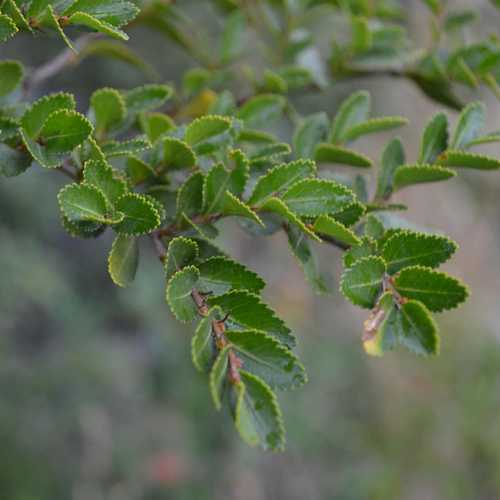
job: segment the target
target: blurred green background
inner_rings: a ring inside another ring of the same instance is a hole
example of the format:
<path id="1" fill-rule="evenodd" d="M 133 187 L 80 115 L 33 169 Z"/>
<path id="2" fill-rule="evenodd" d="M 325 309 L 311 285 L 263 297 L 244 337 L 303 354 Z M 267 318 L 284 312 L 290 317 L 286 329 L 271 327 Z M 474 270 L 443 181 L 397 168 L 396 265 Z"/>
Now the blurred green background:
<path id="1" fill-rule="evenodd" d="M 421 359 L 399 351 L 376 360 L 364 354 L 361 342 L 362 314 L 338 295 L 317 297 L 310 290 L 288 250 L 283 233 L 269 238 L 249 238 L 233 223 L 222 231 L 221 246 L 269 280 L 265 297 L 286 318 L 298 336 L 301 357 L 308 370 L 310 383 L 302 389 L 281 396 L 288 433 L 287 452 L 269 455 L 242 445 L 229 419 L 214 412 L 204 378 L 190 365 L 190 329 L 175 322 L 165 304 L 163 273 L 147 240 L 143 242 L 143 256 L 137 281 L 128 289 L 117 289 L 106 274 L 106 255 L 111 243 L 109 233 L 97 240 L 80 241 L 70 238 L 60 226 L 56 195 L 64 180 L 39 168 L 17 178 L 0 180 L 0 500 L 117 500 L 218 499 L 222 500 L 317 499 L 500 499 L 500 202 L 500 174 L 463 174 L 449 183 L 403 191 L 395 200 L 410 204 L 409 220 L 422 227 L 444 231 L 462 244 L 456 258 L 446 268 L 469 283 L 473 295 L 464 308 L 441 316 L 442 346 L 439 358 Z M 438 109 L 409 82 L 379 77 L 335 85 L 323 92 L 294 98 L 295 105 L 304 115 L 325 109 L 330 115 L 354 88 L 371 90 L 376 114 L 402 114 L 412 121 L 402 134 L 410 158 L 416 158 L 422 127 Z M 76 93 L 79 108 L 85 111 L 90 93 L 101 85 L 129 88 L 144 82 L 145 76 L 120 63 L 92 58 L 52 79 L 39 93 L 62 89 Z M 159 36 L 137 28 L 131 32 L 131 45 L 158 69 L 162 79 L 179 83 L 184 70 L 195 65 L 184 53 Z M 0 58 L 16 57 L 32 68 L 61 51 L 61 41 L 20 36 L 0 47 Z M 206 1 L 187 0 L 178 3 L 215 35 L 221 24 Z M 422 43 L 428 31 L 426 10 L 417 0 L 404 2 L 413 38 Z M 478 35 L 499 28 L 500 15 L 485 1 L 455 3 L 480 8 L 482 20 L 474 25 Z M 488 130 L 500 130 L 500 103 L 487 92 L 479 96 L 488 105 Z M 338 280 L 341 254 L 329 248 L 320 250 L 323 268 Z M 390 135 L 385 134 L 360 141 L 362 150 L 377 158 Z M 320 27 L 329 39 L 327 18 Z"/>

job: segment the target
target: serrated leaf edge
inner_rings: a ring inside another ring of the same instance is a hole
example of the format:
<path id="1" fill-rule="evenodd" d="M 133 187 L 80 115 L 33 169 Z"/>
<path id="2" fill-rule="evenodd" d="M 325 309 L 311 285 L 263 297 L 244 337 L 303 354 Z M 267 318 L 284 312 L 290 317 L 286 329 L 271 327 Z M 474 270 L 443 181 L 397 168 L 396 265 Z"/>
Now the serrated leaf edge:
<path id="1" fill-rule="evenodd" d="M 174 311 L 172 304 L 171 291 L 171 285 L 173 280 L 177 278 L 182 274 L 186 274 L 192 272 L 196 274 L 199 280 L 199 271 L 197 267 L 193 265 L 189 265 L 184 267 L 180 270 L 173 274 L 167 282 L 166 291 L 166 299 L 172 313 L 179 322 L 184 323 L 189 323 L 190 321 L 180 319 Z"/>
<path id="2" fill-rule="evenodd" d="M 357 306 L 366 309 L 371 309 L 373 306 L 367 306 L 363 304 L 360 304 L 355 301 L 344 292 L 344 283 L 348 275 L 353 271 L 356 266 L 369 260 L 379 262 L 383 264 L 385 269 L 387 269 L 386 263 L 382 257 L 375 255 L 363 257 L 355 261 L 352 266 L 346 268 L 342 274 L 341 279 L 339 285 L 339 291 L 348 301 Z"/>
<path id="3" fill-rule="evenodd" d="M 426 266 L 416 265 L 405 268 L 395 275 L 395 287 L 397 290 L 397 279 L 401 273 L 416 269 L 421 270 L 435 274 L 439 275 L 447 280 L 451 280 L 455 282 L 464 289 L 464 297 L 462 301 L 458 302 L 452 307 L 450 307 L 432 310 L 431 312 L 436 312 L 449 311 L 458 308 L 458 306 L 466 302 L 470 295 L 470 290 L 467 284 L 466 284 L 459 278 L 452 276 L 445 272 L 436 270 Z M 418 302 L 422 302 L 417 299 L 408 299 L 410 300 L 414 300 Z M 425 308 L 430 311 L 430 309 L 424 304 Z M 403 292 L 401 295 L 404 296 Z"/>

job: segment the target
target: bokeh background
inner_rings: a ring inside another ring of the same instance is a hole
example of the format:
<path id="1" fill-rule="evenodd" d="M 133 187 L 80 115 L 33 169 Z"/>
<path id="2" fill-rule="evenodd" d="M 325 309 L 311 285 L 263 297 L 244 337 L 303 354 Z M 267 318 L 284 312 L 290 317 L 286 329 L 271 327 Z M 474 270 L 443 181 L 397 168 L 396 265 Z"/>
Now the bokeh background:
<path id="1" fill-rule="evenodd" d="M 163 273 L 147 240 L 143 245 L 143 257 L 135 284 L 127 289 L 117 289 L 106 275 L 106 255 L 111 243 L 110 234 L 96 240 L 81 241 L 70 238 L 60 226 L 56 195 L 64 180 L 38 168 L 16 178 L 0 180 L 0 500 L 138 500 L 405 499 L 500 499 L 500 174 L 462 173 L 453 182 L 407 189 L 396 200 L 410 204 L 409 221 L 421 227 L 445 232 L 462 244 L 456 258 L 445 268 L 467 281 L 473 293 L 465 307 L 439 317 L 443 342 L 440 357 L 425 360 L 400 351 L 376 360 L 364 354 L 360 339 L 363 315 L 337 294 L 318 297 L 310 289 L 289 252 L 283 233 L 269 238 L 249 238 L 234 223 L 222 231 L 220 244 L 267 279 L 266 299 L 286 318 L 298 336 L 300 354 L 308 370 L 310 382 L 305 388 L 280 396 L 288 430 L 287 452 L 272 455 L 246 447 L 237 437 L 230 421 L 214 411 L 204 379 L 190 365 L 190 329 L 175 322 L 164 302 Z M 294 98 L 295 105 L 304 114 L 325 110 L 331 115 L 354 88 L 371 90 L 376 114 L 402 114 L 412 121 L 401 133 L 410 159 L 416 157 L 422 127 L 438 109 L 410 83 L 385 76 L 332 85 L 326 91 Z M 68 69 L 37 90 L 39 94 L 61 89 L 76 93 L 79 108 L 85 111 L 91 92 L 101 85 L 128 88 L 146 81 L 143 74 L 122 64 L 95 58 Z M 131 45 L 158 70 L 163 80 L 179 83 L 184 70 L 196 64 L 162 37 L 137 28 L 131 32 Z M 20 36 L 0 47 L 0 58 L 15 57 L 34 68 L 61 51 L 61 41 Z M 479 7 L 482 18 L 469 33 L 470 40 L 499 29 L 500 16 L 487 1 L 449 1 L 454 4 Z M 220 22 L 206 1 L 188 0 L 179 3 L 210 33 L 220 32 Z M 413 39 L 426 43 L 428 14 L 420 1 L 404 2 Z M 320 249 L 322 268 L 338 281 L 341 255 L 334 248 Z M 490 93 L 479 93 L 488 110 L 488 130 L 500 130 L 500 104 Z M 390 135 L 384 134 L 361 141 L 359 148 L 377 158 Z M 329 18 L 315 30 L 330 39 Z M 498 145 L 483 149 L 499 155 Z M 452 120 L 457 114 L 446 110 Z"/>

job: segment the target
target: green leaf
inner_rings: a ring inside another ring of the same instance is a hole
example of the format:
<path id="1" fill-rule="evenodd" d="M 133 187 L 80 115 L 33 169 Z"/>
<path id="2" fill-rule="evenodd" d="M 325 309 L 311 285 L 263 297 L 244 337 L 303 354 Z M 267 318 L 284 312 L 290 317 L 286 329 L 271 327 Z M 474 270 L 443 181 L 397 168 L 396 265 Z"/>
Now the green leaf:
<path id="1" fill-rule="evenodd" d="M 286 99 L 282 96 L 270 94 L 262 94 L 249 99 L 238 111 L 237 117 L 243 121 L 246 128 L 255 128 L 266 127 L 270 125 L 280 117 L 284 110 L 286 105 Z"/>
<path id="2" fill-rule="evenodd" d="M 119 127 L 125 119 L 126 113 L 125 101 L 122 96 L 117 90 L 109 88 L 103 88 L 94 92 L 91 97 L 90 102 L 93 115 L 96 135 L 99 137 L 105 136 L 110 131 Z"/>
<path id="3" fill-rule="evenodd" d="M 303 67 L 297 66 L 286 66 L 276 70 L 276 74 L 278 74 L 286 83 L 289 90 L 293 90 L 305 87 L 313 82 L 313 76 L 309 70 Z"/>
<path id="4" fill-rule="evenodd" d="M 214 79 L 214 73 L 207 69 L 199 67 L 195 67 L 190 69 L 185 72 L 182 78 L 182 89 L 187 97 L 191 97 L 199 93 L 208 87 L 213 83 Z"/>
<path id="5" fill-rule="evenodd" d="M 77 51 L 74 46 L 70 40 L 66 35 L 58 19 L 57 15 L 54 11 L 54 6 L 49 4 L 44 12 L 42 16 L 39 20 L 40 25 L 46 28 L 50 28 L 56 31 L 60 35 L 64 42 L 70 49 L 76 53 Z"/>
<path id="6" fill-rule="evenodd" d="M 450 144 L 450 149 L 460 150 L 466 148 L 469 143 L 477 137 L 478 137 L 484 125 L 485 117 L 485 109 L 483 104 L 479 102 L 473 102 L 464 108 L 460 115 L 452 138 Z"/>
<path id="7" fill-rule="evenodd" d="M 422 139 L 420 149 L 420 153 L 418 163 L 425 164 L 430 164 L 434 163 L 440 154 L 448 148 L 448 119 L 444 113 L 438 113 L 430 121 L 425 128 Z"/>
<path id="8" fill-rule="evenodd" d="M 236 394 L 236 401 L 234 409 L 235 426 L 243 440 L 251 446 L 259 446 L 264 449 L 283 450 L 285 443 L 285 433 L 281 414 L 275 394 L 271 390 L 260 378 L 241 370 L 241 383 L 234 386 Z"/>
<path id="9" fill-rule="evenodd" d="M 209 239 L 207 238 L 201 233 L 193 226 L 193 228 L 196 232 L 195 236 L 193 236 L 194 241 L 196 242 L 199 248 L 199 259 L 202 260 L 207 259 L 211 257 L 218 256 L 226 256 L 225 252 L 223 251 Z"/>
<path id="10" fill-rule="evenodd" d="M 457 30 L 463 28 L 467 24 L 471 23 L 477 19 L 477 14 L 474 10 L 468 9 L 451 12 L 446 16 L 444 23 L 444 29 L 447 31 L 452 31 Z"/>
<path id="11" fill-rule="evenodd" d="M 474 146 L 478 145 L 491 143 L 496 142 L 500 142 L 500 133 L 496 132 L 497 133 L 493 133 L 478 137 L 479 138 L 475 139 L 467 144 L 470 146 Z"/>
<path id="12" fill-rule="evenodd" d="M 126 169 L 127 175 L 134 186 L 144 183 L 148 183 L 152 181 L 156 178 L 156 173 L 152 167 L 143 161 L 139 158 L 135 156 L 129 156 L 126 161 Z"/>
<path id="13" fill-rule="evenodd" d="M 216 99 L 211 103 L 208 109 L 208 113 L 210 114 L 227 116 L 235 114 L 236 104 L 235 99 L 233 94 L 229 90 L 224 90 L 218 94 Z"/>
<path id="14" fill-rule="evenodd" d="M 405 154 L 403 146 L 400 139 L 396 138 L 389 142 L 385 148 L 382 155 L 380 172 L 377 181 L 376 199 L 387 200 L 391 195 L 394 188 L 394 176 L 397 171 L 405 161 Z"/>
<path id="15" fill-rule="evenodd" d="M 115 208 L 124 214 L 124 218 L 121 222 L 114 226 L 116 232 L 130 235 L 136 235 L 147 234 L 159 226 L 161 222 L 160 214 L 148 197 L 135 193 L 130 193 L 122 195 L 116 202 Z"/>
<path id="16" fill-rule="evenodd" d="M 59 204 L 62 212 L 69 220 L 74 222 L 85 221 L 93 221 L 101 223 L 105 223 L 109 222 L 108 213 L 108 207 L 104 195 L 100 190 L 93 186 L 73 183 L 66 186 L 59 192 L 58 197 Z"/>
<path id="17" fill-rule="evenodd" d="M 226 20 L 222 36 L 220 52 L 221 56 L 220 57 L 222 63 L 225 64 L 233 60 L 243 51 L 245 43 L 245 35 L 246 23 L 244 14 L 236 9 Z"/>
<path id="18" fill-rule="evenodd" d="M 443 181 L 456 176 L 456 172 L 449 169 L 430 165 L 406 165 L 397 169 L 394 175 L 394 190 L 398 190 L 404 187 L 416 184 L 423 183 Z"/>
<path id="19" fill-rule="evenodd" d="M 225 346 L 219 353 L 211 369 L 209 377 L 209 384 L 210 390 L 214 404 L 217 410 L 222 409 L 222 401 L 227 385 L 227 376 L 229 365 L 229 358 L 230 346 Z"/>
<path id="20" fill-rule="evenodd" d="M 329 214 L 341 210 L 354 201 L 354 193 L 344 186 L 334 181 L 319 179 L 305 179 L 296 183 L 283 194 L 282 199 L 292 212 L 302 216 L 316 216 L 324 214 Z"/>
<path id="21" fill-rule="evenodd" d="M 179 271 L 186 266 L 193 263 L 198 257 L 199 250 L 197 243 L 193 240 L 180 236 L 171 240 L 168 247 L 165 265 L 165 270 L 167 281 L 175 272 Z"/>
<path id="22" fill-rule="evenodd" d="M 190 146 L 181 140 L 173 137 L 166 137 L 162 139 L 163 147 L 163 160 L 160 165 L 167 170 L 189 169 L 195 166 L 196 162 L 196 158 L 194 153 Z"/>
<path id="23" fill-rule="evenodd" d="M 241 198 L 243 194 L 249 178 L 250 164 L 246 155 L 241 150 L 237 149 L 229 152 L 229 156 L 230 164 L 232 167 L 230 175 L 230 191 L 236 196 Z"/>
<path id="24" fill-rule="evenodd" d="M 4 42 L 10 38 L 16 33 L 18 32 L 18 28 L 11 18 L 5 15 L 0 13 L 0 42 Z"/>
<path id="25" fill-rule="evenodd" d="M 263 222 L 257 214 L 246 204 L 240 200 L 235 196 L 227 189 L 222 200 L 221 211 L 222 215 L 232 216 L 236 216 L 248 218 L 252 220 L 258 224 L 264 226 Z"/>
<path id="26" fill-rule="evenodd" d="M 243 128 L 240 132 L 238 139 L 239 142 L 247 142 L 253 144 L 264 144 L 273 143 L 278 140 L 275 136 L 267 132 L 247 128 Z"/>
<path id="27" fill-rule="evenodd" d="M 435 312 L 439 312 L 446 309 L 453 309 L 466 300 L 468 296 L 468 290 L 460 281 L 444 273 L 419 266 L 414 266 L 402 270 L 399 275 L 395 278 L 394 285 L 396 289 L 403 297 L 420 301 L 430 310 Z"/>
<path id="28" fill-rule="evenodd" d="M 100 20 L 93 16 L 89 14 L 82 12 L 76 12 L 69 17 L 69 24 L 76 25 L 82 25 L 87 27 L 98 32 L 103 33 L 117 39 L 122 40 L 128 40 L 129 36 L 125 32 L 102 20 Z"/>
<path id="29" fill-rule="evenodd" d="M 433 319 L 425 307 L 418 301 L 411 300 L 402 305 L 401 309 L 397 313 L 400 317 L 399 324 L 400 332 L 399 336 L 400 342 L 413 352 L 423 355 L 437 354 L 439 351 L 439 343 L 438 328 Z"/>
<path id="30" fill-rule="evenodd" d="M 215 164 L 206 175 L 203 187 L 203 204 L 205 213 L 216 213 L 221 211 L 224 207 L 225 194 L 226 190 L 234 193 L 241 192 L 241 180 L 234 176 L 220 164 Z"/>
<path id="31" fill-rule="evenodd" d="M 428 7 L 432 12 L 433 14 L 438 15 L 442 12 L 443 8 L 442 2 L 439 0 L 422 0 Z"/>
<path id="32" fill-rule="evenodd" d="M 411 351 L 417 354 L 424 355 L 437 354 L 439 350 L 439 339 L 437 326 L 425 307 L 419 301 L 408 301 L 399 307 L 395 306 L 392 294 L 386 293 L 382 298 L 376 311 L 383 311 L 374 315 L 375 319 L 378 314 L 383 315 L 383 320 L 373 337 L 372 332 L 364 342 L 365 350 L 370 354 L 381 355 L 386 351 L 393 349 L 398 342 L 405 346 Z M 370 326 L 370 321 L 366 324 Z"/>
<path id="33" fill-rule="evenodd" d="M 140 10 L 132 3 L 127 1 L 105 0 L 76 0 L 64 12 L 65 16 L 70 16 L 75 13 L 85 13 L 101 21 L 116 27 L 120 27 L 126 25 L 136 17 Z"/>
<path id="34" fill-rule="evenodd" d="M 353 304 L 366 308 L 372 308 L 375 304 L 376 300 L 382 289 L 382 284 L 386 270 L 386 265 L 382 258 L 374 256 L 360 258 L 349 268 L 344 271 L 341 280 L 340 288 L 345 297 L 350 300 Z"/>
<path id="35" fill-rule="evenodd" d="M 61 219 L 64 229 L 73 237 L 86 239 L 91 238 L 95 238 L 101 235 L 106 228 L 106 226 L 100 223 L 91 221 L 77 221 L 79 222 L 70 221 L 66 216 L 62 215 Z"/>
<path id="36" fill-rule="evenodd" d="M 108 259 L 108 271 L 114 283 L 121 287 L 125 287 L 131 284 L 135 277 L 138 265 L 139 257 L 139 248 L 137 238 L 131 236 L 118 234 L 113 242 L 111 250 Z"/>
<path id="37" fill-rule="evenodd" d="M 343 141 L 350 142 L 364 135 L 385 131 L 400 127 L 408 124 L 408 120 L 406 118 L 395 116 L 385 116 L 387 117 L 382 117 L 370 119 L 353 126 L 344 132 L 343 137 Z"/>
<path id="38" fill-rule="evenodd" d="M 52 113 L 64 109 L 71 110 L 75 110 L 75 101 L 73 96 L 69 94 L 61 92 L 62 93 L 51 94 L 43 97 L 33 103 L 24 114 L 21 120 L 21 126 L 24 130 L 27 136 L 32 139 L 36 139 L 41 131 L 44 124 Z"/>
<path id="39" fill-rule="evenodd" d="M 83 174 L 85 183 L 96 187 L 104 194 L 109 203 L 114 205 L 117 201 L 127 190 L 126 182 L 115 173 L 110 165 L 102 161 L 90 160 L 85 163 Z"/>
<path id="40" fill-rule="evenodd" d="M 207 317 L 202 318 L 197 327 L 191 342 L 191 353 L 193 363 L 197 370 L 203 373 L 209 373 L 215 359 L 216 353 L 216 347 L 214 341 L 212 327 L 213 321 L 219 321 L 222 317 L 222 313 L 219 307 L 216 306 L 208 311 Z"/>
<path id="41" fill-rule="evenodd" d="M 335 240 L 350 246 L 361 244 L 361 240 L 348 228 L 328 215 L 320 215 L 313 224 L 313 230 L 321 235 L 325 235 L 335 239 Z"/>
<path id="42" fill-rule="evenodd" d="M 221 307 L 224 312 L 230 315 L 231 320 L 245 327 L 267 332 L 288 347 L 291 348 L 295 345 L 295 339 L 286 325 L 275 314 L 267 305 L 263 303 L 257 295 L 248 291 L 236 290 L 219 296 L 206 298 L 210 306 L 217 305 Z"/>
<path id="43" fill-rule="evenodd" d="M 89 136 L 87 140 L 76 150 L 80 163 L 84 163 L 89 160 L 101 161 L 106 162 L 106 158 L 100 147 L 92 136 Z"/>
<path id="44" fill-rule="evenodd" d="M 177 319 L 182 322 L 189 322 L 195 319 L 198 315 L 197 307 L 191 295 L 192 291 L 197 285 L 199 277 L 199 272 L 197 268 L 193 266 L 186 266 L 171 277 L 167 284 L 166 297 L 167 302 L 172 312 Z"/>
<path id="45" fill-rule="evenodd" d="M 283 201 L 278 198 L 270 198 L 262 205 L 261 210 L 263 212 L 268 212 L 273 213 L 278 215 L 286 221 L 298 227 L 301 231 L 305 233 L 313 239 L 321 243 L 321 239 L 315 234 L 313 230 L 308 227 L 297 215 L 293 213 Z"/>
<path id="46" fill-rule="evenodd" d="M 139 117 L 140 125 L 142 130 L 147 136 L 151 143 L 154 143 L 168 132 L 175 128 L 175 124 L 173 120 L 170 116 L 159 112 L 150 112 L 146 113 L 141 113 Z"/>
<path id="47" fill-rule="evenodd" d="M 241 264 L 225 257 L 221 256 L 216 256 L 206 260 L 197 266 L 199 270 L 200 274 L 199 288 L 203 291 L 212 293 L 216 295 L 221 295 L 231 290 L 246 290 L 250 292 L 258 293 L 265 287 L 265 282 L 255 273 L 251 271 Z"/>
<path id="48" fill-rule="evenodd" d="M 204 175 L 200 172 L 196 172 L 189 177 L 181 187 L 178 192 L 177 199 L 177 217 L 179 221 L 183 214 L 190 216 L 198 214 L 202 212 Z"/>
<path id="49" fill-rule="evenodd" d="M 24 74 L 23 66 L 18 61 L 8 60 L 0 61 L 0 99 L 12 93 L 18 88 L 22 81 Z"/>
<path id="50" fill-rule="evenodd" d="M 293 146 L 296 157 L 301 158 L 313 158 L 316 145 L 326 139 L 329 129 L 329 122 L 328 117 L 325 112 L 320 112 L 311 115 L 301 122 L 296 129 L 293 138 Z"/>
<path id="51" fill-rule="evenodd" d="M 315 161 L 322 163 L 327 163 L 345 165 L 356 167 L 368 167 L 372 166 L 372 161 L 364 155 L 349 149 L 331 144 L 325 143 L 317 144 L 314 154 Z"/>
<path id="52" fill-rule="evenodd" d="M 365 236 L 375 240 L 381 239 L 384 236 L 385 230 L 383 223 L 381 222 L 379 218 L 372 214 L 369 214 L 366 219 L 366 222 L 364 226 L 364 230 Z"/>
<path id="53" fill-rule="evenodd" d="M 200 242 L 202 241 L 206 243 L 209 243 L 211 247 L 216 247 L 213 241 L 219 234 L 219 232 L 216 227 L 212 224 L 203 222 L 199 224 L 195 222 L 184 214 L 183 214 L 182 218 L 182 223 L 188 227 L 188 229 L 192 229 L 193 235 L 196 239 L 197 244 L 199 245 L 201 250 Z M 220 251 L 216 254 L 223 254 L 225 253 Z"/>
<path id="54" fill-rule="evenodd" d="M 151 147 L 149 140 L 145 137 L 137 137 L 132 139 L 124 141 L 108 141 L 101 146 L 103 152 L 106 158 L 110 158 L 124 156 L 128 156 L 132 154 L 136 154 L 142 151 Z"/>
<path id="55" fill-rule="evenodd" d="M 66 153 L 72 150 L 82 143 L 90 134 L 92 130 L 92 126 L 84 116 L 72 110 L 60 110 L 51 114 L 45 122 L 40 132 L 39 140 L 41 141 L 45 148 L 48 156 L 57 155 L 61 153 Z"/>
<path id="56" fill-rule="evenodd" d="M 434 268 L 445 262 L 453 255 L 457 248 L 456 244 L 446 237 L 409 231 L 405 230 L 397 233 L 390 237 L 383 246 L 381 254 L 387 264 L 387 273 L 393 274 L 406 267 L 418 265 Z"/>
<path id="57" fill-rule="evenodd" d="M 130 115 L 135 115 L 141 112 L 153 111 L 163 105 L 173 94 L 173 90 L 170 86 L 155 84 L 148 84 L 126 92 L 124 95 L 126 107 Z"/>
<path id="58" fill-rule="evenodd" d="M 229 132 L 231 128 L 231 119 L 223 116 L 208 115 L 197 119 L 191 122 L 186 129 L 185 138 L 187 144 L 191 146 L 198 155 L 210 154 L 228 144 L 232 139 Z"/>
<path id="59" fill-rule="evenodd" d="M 267 144 L 261 148 L 260 148 L 254 153 L 252 153 L 251 158 L 252 164 L 255 164 L 257 162 L 263 162 L 267 167 L 268 160 L 273 161 L 277 161 L 279 157 L 289 155 L 291 152 L 291 147 L 286 143 L 280 143 L 276 142 L 278 143 Z"/>
<path id="60" fill-rule="evenodd" d="M 492 157 L 461 151 L 448 150 L 440 156 L 438 160 L 439 164 L 448 167 L 465 168 L 481 170 L 496 170 L 500 168 L 500 160 Z"/>
<path id="61" fill-rule="evenodd" d="M 17 121 L 11 118 L 5 117 L 0 117 L 0 142 L 4 142 L 17 136 L 18 136 L 18 131 L 19 125 Z"/>
<path id="62" fill-rule="evenodd" d="M 305 369 L 294 354 L 275 339 L 260 331 L 252 330 L 227 330 L 224 335 L 237 355 L 243 362 L 244 370 L 259 377 L 272 387 L 282 389 L 291 389 L 303 385 L 307 380 Z"/>
<path id="63" fill-rule="evenodd" d="M 455 110 L 460 110 L 463 105 L 462 101 L 454 94 L 452 86 L 448 79 L 441 77 L 434 77 L 424 76 L 419 73 L 414 73 L 409 76 L 425 95 L 437 102 L 445 105 Z"/>
<path id="64" fill-rule="evenodd" d="M 263 81 L 259 86 L 259 90 L 263 92 L 268 92 L 278 94 L 285 94 L 288 90 L 288 86 L 286 82 L 280 75 L 273 71 L 266 69 L 263 74 Z"/>
<path id="65" fill-rule="evenodd" d="M 352 47 L 355 52 L 362 52 L 366 51 L 371 48 L 372 42 L 372 35 L 369 26 L 368 19 L 364 17 L 353 16 L 351 20 L 352 41 L 351 42 Z"/>
<path id="66" fill-rule="evenodd" d="M 35 159 L 43 166 L 47 168 L 54 168 L 60 165 L 70 152 L 85 141 L 90 135 L 92 131 L 92 126 L 84 116 L 74 111 L 65 109 L 61 109 L 50 114 L 43 125 L 38 138 L 34 140 L 27 136 L 25 130 L 21 128 L 21 135 L 26 146 Z"/>
<path id="67" fill-rule="evenodd" d="M 19 175 L 29 168 L 32 163 L 32 157 L 26 152 L 11 148 L 5 144 L 0 143 L 0 174 L 6 177 L 13 177 Z"/>
<path id="68" fill-rule="evenodd" d="M 338 212 L 337 212 L 331 216 L 337 221 L 348 227 L 350 227 L 356 224 L 366 212 L 366 207 L 358 201 L 354 201 Z"/>
<path id="69" fill-rule="evenodd" d="M 4 0 L 2 7 L 2 11 L 11 18 L 14 22 L 21 30 L 32 31 L 31 27 L 26 18 L 18 3 L 13 0 Z"/>
<path id="70" fill-rule="evenodd" d="M 316 170 L 314 162 L 307 160 L 298 160 L 287 164 L 282 164 L 271 169 L 264 175 L 259 178 L 252 193 L 248 202 L 252 206 L 258 206 L 264 204 L 268 199 L 281 193 L 300 180 L 313 176 Z"/>
<path id="71" fill-rule="evenodd" d="M 330 142 L 336 144 L 344 142 L 347 132 L 353 127 L 366 120 L 369 115 L 371 106 L 369 93 L 364 91 L 353 93 L 353 94 L 343 101 L 333 121 L 332 128 L 329 139 Z"/>
<path id="72" fill-rule="evenodd" d="M 288 237 L 289 247 L 299 262 L 303 270 L 307 280 L 316 293 L 322 294 L 328 292 L 328 287 L 323 277 L 318 269 L 316 254 L 314 253 L 309 240 L 307 238 L 306 234 L 297 227 L 291 225 L 286 228 L 286 230 Z"/>
<path id="73" fill-rule="evenodd" d="M 344 266 L 347 268 L 352 266 L 356 262 L 361 259 L 365 257 L 369 257 L 375 254 L 377 249 L 377 243 L 369 237 L 363 237 L 359 245 L 354 246 L 344 253 L 343 260 Z"/>

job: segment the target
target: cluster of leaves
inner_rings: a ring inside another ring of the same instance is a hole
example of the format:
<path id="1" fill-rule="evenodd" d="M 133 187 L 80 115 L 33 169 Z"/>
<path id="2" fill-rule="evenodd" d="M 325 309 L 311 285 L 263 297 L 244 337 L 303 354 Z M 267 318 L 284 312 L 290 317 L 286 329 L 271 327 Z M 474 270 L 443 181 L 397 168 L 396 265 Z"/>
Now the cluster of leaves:
<path id="1" fill-rule="evenodd" d="M 185 49 L 205 68 L 197 74 L 197 85 L 213 88 L 235 74 L 247 54 L 255 58 L 255 45 L 247 42 L 253 38 L 267 40 L 262 49 L 264 66 L 272 59 L 274 65 L 265 69 L 262 74 L 256 74 L 250 65 L 243 68 L 256 90 L 283 93 L 305 88 L 309 90 L 327 85 L 329 80 L 375 75 L 383 75 L 407 78 L 420 88 L 432 100 L 458 110 L 462 108 L 461 87 L 475 89 L 484 84 L 498 97 L 500 96 L 500 45 L 497 34 L 493 33 L 480 42 L 468 43 L 467 31 L 478 18 L 477 10 L 456 8 L 451 3 L 438 0 L 421 0 L 428 8 L 431 42 L 425 48 L 417 46 L 409 35 L 406 25 L 405 12 L 399 2 L 391 0 L 366 1 L 362 0 L 262 0 L 244 3 L 234 0 L 213 0 L 227 16 L 219 43 L 220 50 L 209 53 L 203 48 L 210 45 L 208 37 L 202 30 L 194 28 L 178 8 L 172 5 L 147 10 L 139 19 Z M 321 23 L 328 19 L 329 36 L 333 32 L 330 54 L 320 50 Z M 195 36 L 187 38 L 182 35 L 187 32 L 196 32 Z M 494 6 L 499 7 L 498 2 L 491 0 Z"/>
<path id="2" fill-rule="evenodd" d="M 128 1 L 105 0 L 91 1 L 87 0 L 63 1 L 35 0 L 4 0 L 0 5 L 0 42 L 4 42 L 21 30 L 30 32 L 34 34 L 41 32 L 56 32 L 70 48 L 74 48 L 71 42 L 65 33 L 64 28 L 68 26 L 75 26 L 82 27 L 123 40 L 128 40 L 127 34 L 119 28 L 129 24 L 137 15 L 139 11 L 135 4 Z"/>
<path id="3" fill-rule="evenodd" d="M 8 178 L 39 167 L 63 173 L 72 179 L 58 194 L 63 227 L 73 237 L 94 238 L 109 230 L 115 233 L 107 264 L 111 278 L 119 287 L 131 284 L 137 272 L 141 239 L 150 239 L 165 269 L 166 300 L 174 316 L 181 322 L 195 323 L 191 355 L 196 368 L 206 375 L 216 409 L 227 409 L 244 441 L 268 449 L 284 448 L 284 428 L 275 391 L 298 387 L 307 381 L 304 368 L 293 352 L 296 337 L 259 295 L 266 284 L 256 273 L 230 258 L 215 242 L 224 219 L 236 218 L 244 231 L 265 237 L 284 230 L 290 248 L 316 292 L 329 292 L 328 281 L 318 269 L 314 244 L 326 243 L 344 251 L 341 291 L 353 304 L 370 310 L 363 338 L 367 353 L 379 355 L 399 344 L 420 355 L 435 354 L 439 348 L 438 328 L 431 314 L 456 307 L 467 298 L 467 288 L 457 279 L 435 269 L 453 255 L 457 245 L 444 236 L 411 230 L 391 212 L 408 210 L 404 205 L 391 203 L 391 195 L 408 186 L 451 179 L 459 168 L 499 170 L 500 160 L 475 153 L 470 149 L 500 139 L 499 133 L 483 133 L 485 107 L 475 102 L 464 107 L 451 134 L 445 113 L 437 113 L 423 130 L 419 158 L 408 163 L 401 140 L 393 138 L 384 149 L 373 188 L 368 182 L 373 160 L 355 149 L 355 142 L 364 136 L 405 126 L 406 119 L 396 116 L 371 117 L 371 96 L 362 90 L 346 98 L 331 117 L 325 111 L 302 117 L 293 107 L 287 93 L 319 82 L 316 74 L 296 62 L 311 41 L 286 34 L 284 62 L 258 79 L 251 72 L 252 92 L 237 99 L 224 85 L 224 77 L 244 49 L 242 37 L 254 14 L 228 1 L 218 2 L 228 13 L 216 64 L 208 68 L 195 68 L 186 74 L 179 94 L 169 85 L 149 84 L 127 91 L 105 88 L 94 91 L 86 115 L 76 111 L 73 95 L 53 93 L 27 104 L 23 65 L 15 61 L 0 61 L 0 173 Z M 353 42 L 336 48 L 339 67 L 347 68 L 344 52 L 352 59 L 378 54 L 390 59 L 407 45 L 396 43 L 399 29 L 384 27 L 383 20 L 397 18 L 401 14 L 392 2 L 367 2 L 275 1 L 264 5 L 279 26 L 279 13 L 295 18 L 328 3 L 353 17 Z M 3 1 L 1 15 L 17 29 L 24 18 L 30 31 L 47 26 L 42 21 L 56 14 L 57 25 L 84 19 L 91 28 L 113 35 L 137 13 L 127 2 L 77 2 L 70 5 L 33 2 L 27 5 Z M 164 32 L 201 61 L 206 57 L 178 25 L 189 22 L 170 4 L 151 4 L 137 19 Z M 294 128 L 291 146 L 269 132 L 277 121 L 288 119 Z M 341 176 L 331 171 L 332 164 L 353 168 L 354 176 Z M 374 15 L 382 24 L 368 22 Z"/>

